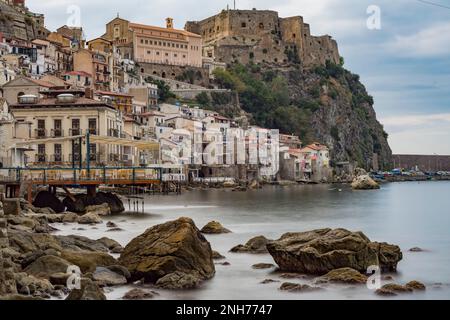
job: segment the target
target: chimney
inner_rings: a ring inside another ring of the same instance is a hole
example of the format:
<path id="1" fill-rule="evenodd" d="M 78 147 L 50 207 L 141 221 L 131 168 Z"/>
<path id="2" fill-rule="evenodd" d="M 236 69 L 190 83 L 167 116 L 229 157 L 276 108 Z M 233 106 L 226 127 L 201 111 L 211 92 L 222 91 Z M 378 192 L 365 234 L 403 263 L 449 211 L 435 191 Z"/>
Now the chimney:
<path id="1" fill-rule="evenodd" d="M 168 17 L 166 20 L 166 28 L 169 29 L 173 29 L 173 18 Z"/>
<path id="2" fill-rule="evenodd" d="M 92 89 L 88 87 L 86 87 L 85 90 L 85 98 L 89 99 L 93 99 L 94 98 L 93 89 Z"/>

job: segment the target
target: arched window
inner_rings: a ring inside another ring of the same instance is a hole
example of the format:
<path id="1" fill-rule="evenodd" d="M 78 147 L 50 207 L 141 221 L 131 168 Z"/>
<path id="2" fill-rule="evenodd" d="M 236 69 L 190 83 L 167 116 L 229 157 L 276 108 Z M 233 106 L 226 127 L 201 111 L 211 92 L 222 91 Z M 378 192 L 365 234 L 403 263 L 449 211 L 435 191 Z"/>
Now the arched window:
<path id="1" fill-rule="evenodd" d="M 19 92 L 17 96 L 17 101 L 19 102 L 21 96 L 25 95 L 25 93 L 23 92 Z"/>
<path id="2" fill-rule="evenodd" d="M 261 22 L 259 25 L 260 30 L 261 29 L 264 29 L 264 24 Z"/>
<path id="3" fill-rule="evenodd" d="M 162 74 L 162 78 L 166 78 L 166 73 L 164 71 Z"/>

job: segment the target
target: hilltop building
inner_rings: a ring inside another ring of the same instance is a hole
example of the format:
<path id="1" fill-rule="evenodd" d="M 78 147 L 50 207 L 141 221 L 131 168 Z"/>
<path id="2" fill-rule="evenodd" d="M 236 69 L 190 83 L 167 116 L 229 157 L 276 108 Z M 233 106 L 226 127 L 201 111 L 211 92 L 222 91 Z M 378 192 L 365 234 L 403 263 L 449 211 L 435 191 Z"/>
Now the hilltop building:
<path id="1" fill-rule="evenodd" d="M 175 29 L 173 25 L 173 19 L 167 17 L 166 28 L 134 23 L 124 19 L 117 17 L 106 25 L 106 32 L 101 38 L 112 41 L 118 48 L 121 52 L 123 58 L 128 59 L 132 59 L 138 63 L 164 64 L 168 65 L 202 67 L 202 40 L 200 35 L 183 30 Z"/>

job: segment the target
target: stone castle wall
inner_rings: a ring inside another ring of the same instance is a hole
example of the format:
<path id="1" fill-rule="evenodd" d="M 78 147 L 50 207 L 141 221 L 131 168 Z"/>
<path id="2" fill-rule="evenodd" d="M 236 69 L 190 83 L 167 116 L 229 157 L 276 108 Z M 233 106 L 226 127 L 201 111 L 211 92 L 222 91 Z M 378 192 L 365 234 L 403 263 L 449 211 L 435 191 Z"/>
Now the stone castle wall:
<path id="1" fill-rule="evenodd" d="M 208 69 L 195 67 L 185 66 L 179 66 L 169 65 L 150 63 L 139 63 L 138 70 L 140 76 L 141 74 L 144 78 L 147 76 L 154 76 L 165 79 L 170 79 L 175 80 L 184 73 L 190 70 L 194 71 L 195 75 L 193 84 L 198 86 L 207 87 L 209 86 L 209 73 Z"/>
<path id="2" fill-rule="evenodd" d="M 284 18 L 280 18 L 277 12 L 273 11 L 247 10 L 224 10 L 219 14 L 201 21 L 188 22 L 185 27 L 188 31 L 202 35 L 204 46 L 203 55 L 207 57 L 213 57 L 218 61 L 228 63 L 238 60 L 242 63 L 247 63 L 251 61 L 258 63 L 264 62 L 271 63 L 286 63 L 295 62 L 300 63 L 304 66 L 323 64 L 328 60 L 339 63 L 340 56 L 337 44 L 330 36 L 324 36 L 316 37 L 311 35 L 309 25 L 304 23 L 303 18 L 299 16 Z"/>

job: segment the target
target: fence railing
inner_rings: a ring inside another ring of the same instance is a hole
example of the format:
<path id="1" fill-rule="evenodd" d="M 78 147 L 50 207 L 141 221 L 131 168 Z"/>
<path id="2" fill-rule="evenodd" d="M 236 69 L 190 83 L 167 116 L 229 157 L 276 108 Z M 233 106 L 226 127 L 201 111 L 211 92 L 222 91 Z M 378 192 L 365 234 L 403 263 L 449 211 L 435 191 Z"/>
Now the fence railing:
<path id="1" fill-rule="evenodd" d="M 134 167 L 130 168 L 114 167 L 96 167 L 91 169 L 65 168 L 0 168 L 0 182 L 15 182 L 19 183 L 23 181 L 30 181 L 45 184 L 49 182 L 55 183 L 59 182 L 64 183 L 76 184 L 86 182 L 97 182 L 100 184 L 119 184 L 122 182 L 128 184 L 141 181 L 162 181 L 162 168 L 146 168 Z M 164 181 L 171 181 L 170 179 Z"/>

